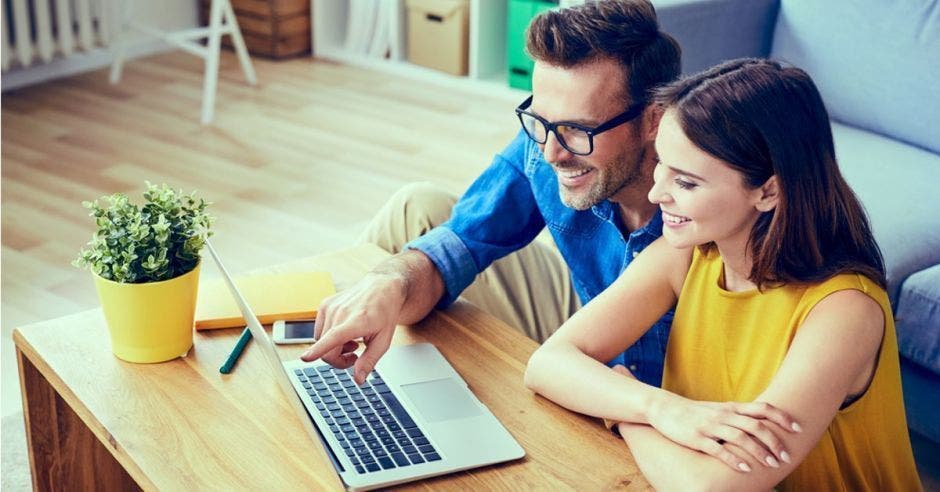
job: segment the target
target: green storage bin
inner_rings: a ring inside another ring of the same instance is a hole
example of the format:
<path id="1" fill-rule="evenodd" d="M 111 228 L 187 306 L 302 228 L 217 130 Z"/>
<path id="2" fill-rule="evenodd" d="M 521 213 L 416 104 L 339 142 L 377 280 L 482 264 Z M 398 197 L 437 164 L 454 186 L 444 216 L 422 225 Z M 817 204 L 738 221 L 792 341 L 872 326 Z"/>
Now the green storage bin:
<path id="1" fill-rule="evenodd" d="M 558 7 L 558 1 L 542 0 L 509 0 L 507 15 L 507 46 L 508 80 L 509 86 L 527 91 L 531 91 L 531 79 L 534 62 L 525 54 L 525 31 L 533 17 L 544 11 Z"/>

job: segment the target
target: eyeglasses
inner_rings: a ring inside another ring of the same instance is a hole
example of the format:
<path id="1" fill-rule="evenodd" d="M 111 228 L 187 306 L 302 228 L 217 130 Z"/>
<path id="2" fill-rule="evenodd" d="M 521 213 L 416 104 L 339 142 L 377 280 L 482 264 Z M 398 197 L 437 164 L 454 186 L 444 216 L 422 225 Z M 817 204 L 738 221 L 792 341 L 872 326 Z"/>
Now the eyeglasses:
<path id="1" fill-rule="evenodd" d="M 526 111 L 531 105 L 534 96 L 530 96 L 515 109 L 523 129 L 532 140 L 539 144 L 543 144 L 547 141 L 548 133 L 553 132 L 561 146 L 573 154 L 585 156 L 594 152 L 593 141 L 595 136 L 628 122 L 640 115 L 645 107 L 645 103 L 638 103 L 631 105 L 628 109 L 605 122 L 593 128 L 570 122 L 564 122 L 552 123 L 537 115 Z"/>

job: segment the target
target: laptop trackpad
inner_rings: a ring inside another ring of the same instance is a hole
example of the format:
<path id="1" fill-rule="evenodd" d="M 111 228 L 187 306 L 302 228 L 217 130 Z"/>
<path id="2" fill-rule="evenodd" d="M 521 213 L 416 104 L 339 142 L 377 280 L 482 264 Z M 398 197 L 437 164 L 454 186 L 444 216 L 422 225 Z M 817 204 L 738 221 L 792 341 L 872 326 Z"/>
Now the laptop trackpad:
<path id="1" fill-rule="evenodd" d="M 482 412 L 478 404 L 472 399 L 466 386 L 451 378 L 446 378 L 432 381 L 401 385 L 402 389 L 426 421 L 433 423 L 454 419 L 466 418 L 480 415 Z"/>

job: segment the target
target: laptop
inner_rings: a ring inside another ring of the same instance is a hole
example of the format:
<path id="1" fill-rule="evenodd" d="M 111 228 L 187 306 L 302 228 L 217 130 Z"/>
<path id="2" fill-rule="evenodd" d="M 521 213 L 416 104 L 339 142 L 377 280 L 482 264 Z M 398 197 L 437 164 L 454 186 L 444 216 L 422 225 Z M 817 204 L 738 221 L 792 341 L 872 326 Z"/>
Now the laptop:
<path id="1" fill-rule="evenodd" d="M 322 361 L 281 360 L 272 342 L 232 280 L 212 246 L 205 242 L 238 306 L 257 345 L 271 367 L 276 379 L 311 437 L 323 445 L 339 477 L 348 490 L 368 490 L 521 458 L 526 452 L 482 402 L 478 400 L 461 377 L 434 346 L 426 343 L 390 347 L 361 387 L 352 380 L 352 369 L 336 369 Z"/>

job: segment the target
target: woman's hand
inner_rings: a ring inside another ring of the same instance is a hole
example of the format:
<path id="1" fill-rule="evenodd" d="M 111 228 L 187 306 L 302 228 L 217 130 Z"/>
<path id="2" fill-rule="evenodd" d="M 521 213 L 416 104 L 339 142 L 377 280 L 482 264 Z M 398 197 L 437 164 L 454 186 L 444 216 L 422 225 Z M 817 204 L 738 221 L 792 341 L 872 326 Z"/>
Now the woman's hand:
<path id="1" fill-rule="evenodd" d="M 773 406 L 762 402 L 741 403 L 737 402 L 711 402 L 695 401 L 664 391 L 664 398 L 647 416 L 648 423 L 664 436 L 679 444 L 715 457 L 737 471 L 750 472 L 750 467 L 744 458 L 744 452 L 766 466 L 779 467 L 779 461 L 790 463 L 791 459 L 779 436 L 786 432 L 798 432 L 802 429 L 788 414 Z M 613 369 L 624 375 L 630 374 L 621 365 Z"/>

